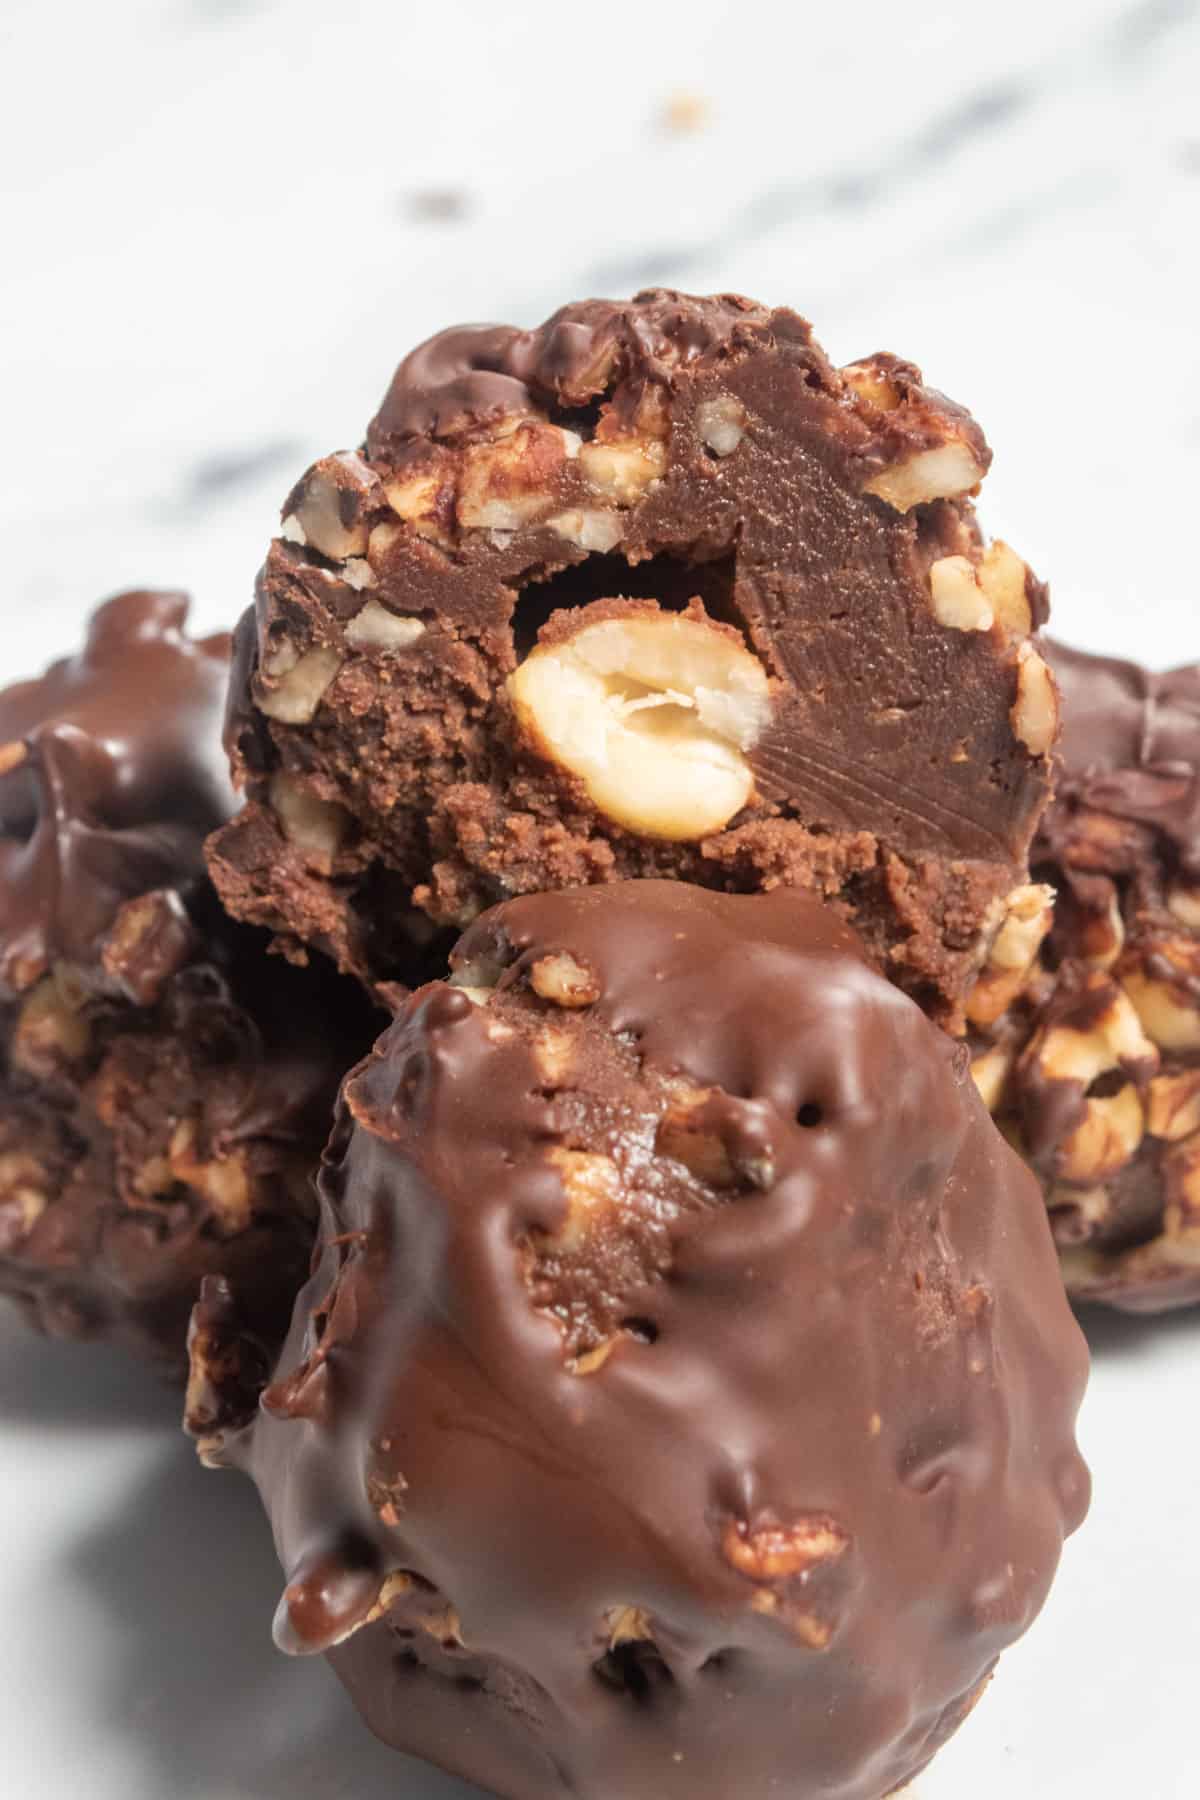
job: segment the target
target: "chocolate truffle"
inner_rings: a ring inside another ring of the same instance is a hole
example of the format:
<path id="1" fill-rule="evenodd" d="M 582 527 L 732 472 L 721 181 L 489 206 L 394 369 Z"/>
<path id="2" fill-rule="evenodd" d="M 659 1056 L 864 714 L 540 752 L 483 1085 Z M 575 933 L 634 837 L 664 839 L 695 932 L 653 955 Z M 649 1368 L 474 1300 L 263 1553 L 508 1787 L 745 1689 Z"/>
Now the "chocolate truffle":
<path id="1" fill-rule="evenodd" d="M 179 593 L 132 591 L 97 609 L 82 651 L 0 694 L 0 1288 L 48 1333 L 119 1340 L 183 1370 L 188 1316 L 204 1274 L 231 1274 L 255 1330 L 278 1341 L 309 1265 L 315 1209 L 310 1177 L 329 1125 L 338 1079 L 369 1043 L 376 1023 L 357 987 L 326 967 L 300 971 L 267 954 L 265 934 L 227 920 L 204 873 L 203 840 L 235 807 L 219 736 L 231 649 L 227 634 L 193 641 L 184 633 L 188 601 Z"/>
<path id="2" fill-rule="evenodd" d="M 205 1455 L 249 1468 L 269 1509 L 287 1578 L 275 1635 L 288 1651 L 324 1651 L 380 1736 L 516 1800 L 687 1800 L 740 1793 L 818 1800 L 877 1800 L 916 1774 L 967 1714 L 1000 1654 L 1034 1619 L 1089 1490 L 1072 1432 L 1087 1356 L 1064 1297 L 1037 1184 L 993 1127 L 968 1075 L 967 1054 L 870 968 L 851 929 L 806 895 L 733 896 L 649 880 L 513 900 L 478 920 L 458 948 L 454 981 L 417 991 L 346 1087 L 322 1178 L 324 1254 L 253 1422 L 228 1295 L 211 1285 L 195 1333 Z"/>
<path id="3" fill-rule="evenodd" d="M 1159 673 L 1051 643 L 1045 648 L 1063 694 L 1064 729 L 1060 786 L 1035 846 L 1036 873 L 1058 892 L 1053 926 L 1010 1008 L 976 1046 L 975 1073 L 1004 1128 L 1043 1179 L 1067 1285 L 1074 1296 L 1150 1312 L 1200 1301 L 1200 666 Z"/>
<path id="4" fill-rule="evenodd" d="M 293 489 L 240 635 L 229 738 L 246 808 L 217 838 L 212 873 L 230 909 L 373 979 L 394 974 L 390 922 L 414 905 L 435 925 L 460 928 L 486 906 L 517 893 L 646 876 L 674 876 L 724 891 L 806 888 L 834 901 L 884 970 L 951 1026 L 1025 873 L 1028 845 L 1047 795 L 1057 696 L 1030 634 L 1045 616 L 1045 590 L 1009 547 L 983 543 L 970 500 L 991 460 L 977 424 L 892 355 L 833 368 L 801 318 L 731 295 L 702 299 L 656 290 L 629 302 L 568 305 L 534 331 L 492 325 L 444 331 L 403 360 L 360 449 L 320 460 Z"/>

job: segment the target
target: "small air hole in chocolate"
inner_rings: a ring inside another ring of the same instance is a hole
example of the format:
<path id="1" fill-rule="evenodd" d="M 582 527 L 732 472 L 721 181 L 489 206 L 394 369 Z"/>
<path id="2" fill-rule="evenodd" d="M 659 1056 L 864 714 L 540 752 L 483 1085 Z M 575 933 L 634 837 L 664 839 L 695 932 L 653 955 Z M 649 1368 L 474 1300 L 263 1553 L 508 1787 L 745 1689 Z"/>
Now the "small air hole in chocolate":
<path id="1" fill-rule="evenodd" d="M 622 1330 L 628 1335 L 645 1344 L 653 1344 L 658 1341 L 659 1333 L 658 1328 L 653 1321 L 640 1317 L 629 1317 L 622 1322 Z"/>
<path id="2" fill-rule="evenodd" d="M 663 553 L 631 566 L 619 553 L 595 553 L 539 582 L 533 575 L 517 596 L 510 619 L 514 652 L 520 662 L 535 647 L 540 631 L 555 611 L 581 608 L 597 600 L 616 597 L 655 599 L 665 611 L 681 612 L 692 597 L 699 597 L 711 618 L 745 629 L 733 601 L 736 562 L 733 554 L 697 562 Z"/>
<path id="3" fill-rule="evenodd" d="M 818 1102 L 804 1102 L 798 1109 L 796 1116 L 798 1124 L 802 1127 L 808 1129 L 816 1128 L 823 1123 L 824 1115 L 823 1109 Z"/>
<path id="4" fill-rule="evenodd" d="M 593 1674 L 606 1686 L 629 1699 L 638 1706 L 647 1706 L 674 1686 L 674 1679 L 656 1646 L 644 1639 L 619 1644 L 592 1663 Z"/>

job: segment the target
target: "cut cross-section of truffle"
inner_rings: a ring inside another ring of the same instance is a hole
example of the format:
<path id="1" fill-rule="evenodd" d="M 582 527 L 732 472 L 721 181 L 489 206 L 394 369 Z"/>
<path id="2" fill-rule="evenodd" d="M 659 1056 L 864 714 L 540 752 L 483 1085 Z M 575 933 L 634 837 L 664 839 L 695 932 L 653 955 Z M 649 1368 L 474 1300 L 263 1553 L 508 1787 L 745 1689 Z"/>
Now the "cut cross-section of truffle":
<path id="1" fill-rule="evenodd" d="M 82 651 L 0 694 L 0 1292 L 16 1299 L 36 1325 L 55 1334 L 122 1340 L 183 1370 L 188 1316 L 203 1276 L 224 1273 L 235 1279 L 246 1317 L 266 1339 L 278 1338 L 308 1267 L 315 1212 L 310 1176 L 329 1126 L 338 1080 L 370 1040 L 374 1016 L 355 985 L 328 968 L 294 969 L 268 954 L 265 934 L 227 919 L 204 873 L 203 840 L 234 808 L 219 736 L 231 650 L 228 635 L 193 641 L 185 634 L 187 600 L 178 593 L 132 592 L 111 600 L 95 613 Z"/>
<path id="2" fill-rule="evenodd" d="M 990 1123 L 958 1046 L 870 968 L 852 931 L 807 895 L 730 896 L 675 882 L 645 881 L 519 898 L 480 918 L 457 950 L 453 980 L 418 990 L 347 1085 L 321 1181 L 323 1253 L 254 1417 L 255 1355 L 241 1356 L 231 1296 L 211 1286 L 195 1322 L 195 1426 L 207 1459 L 246 1466 L 260 1485 L 287 1574 L 275 1635 L 288 1651 L 325 1651 L 378 1734 L 516 1800 L 695 1800 L 735 1793 L 878 1800 L 918 1772 L 971 1708 L 1000 1653 L 1036 1615 L 1089 1490 L 1072 1432 L 1087 1356 L 1063 1294 L 1038 1186 Z"/>
<path id="3" fill-rule="evenodd" d="M 1148 1312 L 1200 1302 L 1200 665 L 1156 675 L 1136 665 L 1047 643 L 1045 652 L 1062 690 L 1064 731 L 1058 792 L 1034 847 L 1037 876 L 1058 891 L 1052 931 L 1044 911 L 1033 955 L 997 991 L 999 1009 L 974 1005 L 980 1032 L 974 1046 L 976 1078 L 1006 1132 L 1043 1179 L 1068 1288 L 1075 1296 Z"/>
<path id="4" fill-rule="evenodd" d="M 982 540 L 970 501 L 991 459 L 978 425 L 900 360 L 883 354 L 837 370 L 797 315 L 731 296 L 702 299 L 656 290 L 626 302 L 568 305 L 532 332 L 498 326 L 449 330 L 402 362 L 361 449 L 323 458 L 295 486 L 240 635 L 228 738 L 246 806 L 215 841 L 213 875 L 231 910 L 372 980 L 394 976 L 386 923 L 415 904 L 434 925 L 458 927 L 510 894 L 648 876 L 675 876 L 723 891 L 805 888 L 833 901 L 861 933 L 876 964 L 952 1027 L 1025 871 L 1028 846 L 1047 794 L 1058 698 L 1032 635 L 1045 616 L 1045 590 L 1010 547 Z"/>

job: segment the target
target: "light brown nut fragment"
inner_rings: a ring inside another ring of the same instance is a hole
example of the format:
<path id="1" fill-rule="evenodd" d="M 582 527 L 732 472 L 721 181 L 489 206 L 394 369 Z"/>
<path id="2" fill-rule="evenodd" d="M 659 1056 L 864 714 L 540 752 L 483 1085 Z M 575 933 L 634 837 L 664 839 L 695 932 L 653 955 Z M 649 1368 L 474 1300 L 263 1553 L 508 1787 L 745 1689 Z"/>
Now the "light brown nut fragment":
<path id="1" fill-rule="evenodd" d="M 448 474 L 447 469 L 435 465 L 433 469 L 426 469 L 386 484 L 385 496 L 391 510 L 419 536 L 442 541 L 446 535 L 437 509 Z"/>
<path id="2" fill-rule="evenodd" d="M 1014 733 L 1033 756 L 1047 755 L 1057 739 L 1059 718 L 1058 692 L 1047 665 L 1030 643 L 1022 642 L 1018 648 L 1017 695 L 1010 715 Z"/>
<path id="3" fill-rule="evenodd" d="M 309 546 L 333 561 L 362 556 L 367 549 L 369 528 L 366 516 L 369 508 L 383 497 L 380 481 L 356 452 L 344 452 L 323 459 L 307 473 L 295 494 L 292 510 L 282 527 L 282 536 L 288 541 Z"/>
<path id="4" fill-rule="evenodd" d="M 45 1171 L 32 1155 L 19 1149 L 0 1151 L 0 1249 L 10 1251 L 25 1238 L 45 1212 L 49 1203 Z"/>
<path id="5" fill-rule="evenodd" d="M 577 434 L 537 421 L 527 421 L 506 435 L 469 447 L 465 456 L 456 506 L 458 520 L 462 527 L 515 530 L 554 510 L 557 478 L 567 462 L 580 454 Z"/>
<path id="6" fill-rule="evenodd" d="M 1098 1226 L 1108 1219 L 1112 1210 L 1112 1198 L 1105 1187 L 1082 1188 L 1056 1184 L 1048 1190 L 1047 1205 L 1056 1241 L 1061 1245 L 1088 1241 Z"/>
<path id="7" fill-rule="evenodd" d="M 595 1373 L 606 1363 L 616 1346 L 616 1340 L 608 1337 L 593 1347 L 570 1359 L 566 1365 L 569 1373 L 579 1376 L 585 1376 Z"/>
<path id="8" fill-rule="evenodd" d="M 977 981 L 967 1005 L 968 1020 L 979 1025 L 992 1024 L 1010 1006 L 1022 989 L 1035 963 L 1041 946 L 1053 923 L 1054 889 L 1045 884 L 1024 884 L 1011 892 L 1005 900 L 1003 921 L 992 942 L 985 967 Z"/>
<path id="9" fill-rule="evenodd" d="M 607 1156 L 555 1146 L 548 1153 L 548 1160 L 557 1169 L 567 1202 L 567 1215 L 552 1239 L 557 1250 L 568 1253 L 579 1249 L 599 1221 L 617 1205 L 620 1193 L 620 1181 L 616 1165 Z"/>
<path id="10" fill-rule="evenodd" d="M 137 1005 L 150 1005 L 159 997 L 165 983 L 184 965 L 196 944 L 193 928 L 181 900 L 173 890 L 154 890 L 123 903 L 101 949 L 102 966 L 110 979 L 120 984 Z"/>
<path id="11" fill-rule="evenodd" d="M 1186 927 L 1200 932 L 1200 887 L 1180 882 L 1172 886 L 1168 895 L 1167 906 L 1173 917 Z"/>
<path id="12" fill-rule="evenodd" d="M 1033 618 L 1026 587 L 1027 568 L 1022 558 L 1001 540 L 995 540 L 985 553 L 977 571 L 979 584 L 996 620 L 1011 637 L 1026 638 L 1033 629 Z"/>
<path id="13" fill-rule="evenodd" d="M 335 802 L 327 801 L 315 795 L 285 771 L 278 771 L 271 779 L 269 790 L 270 804 L 286 839 L 320 867 L 328 868 L 344 841 L 350 825 L 349 815 Z"/>
<path id="14" fill-rule="evenodd" d="M 565 541 L 590 552 L 608 553 L 620 542 L 624 529 L 620 513 L 596 509 L 569 509 L 547 519 L 546 525 Z"/>
<path id="15" fill-rule="evenodd" d="M 542 957 L 535 961 L 529 971 L 530 986 L 538 996 L 566 1008 L 578 1008 L 592 1005 L 601 996 L 600 984 L 593 970 L 581 964 L 566 952 Z"/>
<path id="16" fill-rule="evenodd" d="M 663 442 L 652 436 L 631 436 L 602 441 L 598 439 L 582 447 L 579 453 L 580 466 L 590 487 L 620 505 L 630 506 L 639 500 L 649 487 L 664 475 L 667 463 L 667 448 Z"/>
<path id="17" fill-rule="evenodd" d="M 722 1534 L 722 1551 L 726 1559 L 739 1573 L 756 1582 L 782 1581 L 806 1574 L 818 1565 L 832 1562 L 843 1556 L 850 1546 L 849 1536 L 837 1522 L 827 1515 L 815 1515 L 794 1520 L 790 1525 L 770 1525 L 753 1530 L 735 1518 L 727 1521 Z"/>
<path id="18" fill-rule="evenodd" d="M 1143 1103 L 1135 1085 L 1127 1082 L 1113 1095 L 1088 1099 L 1084 1116 L 1077 1128 L 1060 1146 L 1056 1162 L 1057 1172 L 1065 1182 L 1103 1183 L 1132 1160 L 1143 1139 L 1145 1124 Z"/>
<path id="19" fill-rule="evenodd" d="M 878 473 L 865 484 L 865 491 L 881 499 L 897 511 L 906 512 L 915 506 L 937 499 L 961 496 L 973 490 L 983 478 L 984 472 L 970 447 L 959 439 L 921 452 Z"/>
<path id="20" fill-rule="evenodd" d="M 374 1604 L 365 1616 L 362 1623 L 369 1624 L 384 1616 L 396 1602 L 411 1593 L 414 1585 L 412 1576 L 405 1571 L 393 1571 L 387 1575 L 380 1588 L 378 1596 Z"/>
<path id="21" fill-rule="evenodd" d="M 1157 1076 L 1150 1081 L 1147 1097 L 1146 1128 L 1151 1135 L 1173 1142 L 1181 1140 L 1200 1130 L 1200 1069 L 1192 1068 Z"/>
<path id="22" fill-rule="evenodd" d="M 714 455 L 722 459 L 732 454 L 739 446 L 745 433 L 747 419 L 745 409 L 733 395 L 721 395 L 701 403 L 696 410 L 696 427 L 701 440 Z"/>
<path id="23" fill-rule="evenodd" d="M 540 1032 L 534 1042 L 533 1051 L 540 1072 L 547 1085 L 556 1086 L 563 1082 L 574 1064 L 575 1058 L 575 1042 L 570 1032 L 548 1028 Z"/>
<path id="24" fill-rule="evenodd" d="M 1001 1104 L 1013 1060 L 1012 1052 L 1004 1046 L 994 1045 L 971 1061 L 971 1075 L 988 1111 L 995 1113 Z"/>
<path id="25" fill-rule="evenodd" d="M 674 1108 L 663 1117 L 656 1135 L 656 1149 L 659 1154 L 680 1163 L 699 1180 L 717 1190 L 737 1186 L 738 1178 L 723 1140 L 713 1131 L 704 1129 L 699 1117 L 703 1096 L 699 1096 L 697 1105 Z"/>
<path id="26" fill-rule="evenodd" d="M 988 631 L 994 622 L 994 613 L 979 583 L 976 566 L 964 555 L 952 555 L 935 561 L 930 568 L 931 603 L 934 615 L 943 626 L 960 631 Z"/>
<path id="27" fill-rule="evenodd" d="M 1045 1079 L 1076 1082 L 1086 1088 L 1095 1078 L 1122 1067 L 1142 1076 L 1155 1073 L 1159 1060 L 1157 1050 L 1143 1030 L 1140 1019 L 1127 994 L 1110 982 L 1106 1005 L 1086 1030 L 1056 1024 L 1034 1039 L 1029 1052 Z"/>
<path id="28" fill-rule="evenodd" d="M 653 1637 L 649 1615 L 644 1609 L 629 1604 L 608 1609 L 604 1615 L 604 1627 L 610 1649 L 614 1649 L 622 1643 L 652 1641 Z"/>
<path id="29" fill-rule="evenodd" d="M 223 1157 L 202 1158 L 198 1153 L 196 1125 L 193 1120 L 180 1120 L 168 1145 L 168 1161 L 173 1178 L 202 1196 L 209 1206 L 218 1236 L 233 1236 L 247 1228 L 253 1215 L 253 1188 L 243 1154 L 236 1150 Z"/>
<path id="30" fill-rule="evenodd" d="M 349 621 L 345 628 L 345 639 L 352 648 L 394 652 L 399 652 L 408 648 L 426 633 L 426 625 L 421 619 L 398 615 L 374 600 L 368 600 L 360 612 Z"/>
<path id="31" fill-rule="evenodd" d="M 26 744 L 21 739 L 0 745 L 0 777 L 7 775 L 22 764 L 27 759 L 28 751 Z"/>
<path id="32" fill-rule="evenodd" d="M 508 689 L 519 724 L 538 753 L 580 779 L 597 810 L 631 831 L 674 841 L 694 841 L 722 828 L 752 798 L 755 781 L 745 753 L 756 743 L 770 716 L 769 684 L 763 667 L 734 635 L 697 617 L 660 613 L 587 624 L 568 640 L 536 648 L 508 681 Z"/>
<path id="33" fill-rule="evenodd" d="M 847 365 L 840 371 L 845 382 L 862 398 L 882 411 L 893 411 L 901 404 L 901 393 L 894 381 L 875 363 L 867 362 Z"/>
<path id="34" fill-rule="evenodd" d="M 263 674 L 256 684 L 255 697 L 259 712 L 282 723 L 291 724 L 308 723 L 313 719 L 325 694 L 341 669 L 341 658 L 335 650 L 321 646 L 315 647 L 289 663 L 286 650 L 281 646 L 263 666 Z"/>
<path id="35" fill-rule="evenodd" d="M 12 1036 L 10 1054 L 13 1065 L 29 1073 L 45 1076 L 63 1067 L 79 1064 L 86 1059 L 91 1049 L 92 1033 L 89 1021 L 72 987 L 55 973 L 43 978 L 23 1001 Z"/>
<path id="36" fill-rule="evenodd" d="M 1200 1050 L 1200 1006 L 1167 982 L 1150 977 L 1140 967 L 1132 966 L 1120 972 L 1121 983 L 1135 1009 L 1148 1036 L 1159 1046 L 1167 1051 L 1186 1052 Z"/>

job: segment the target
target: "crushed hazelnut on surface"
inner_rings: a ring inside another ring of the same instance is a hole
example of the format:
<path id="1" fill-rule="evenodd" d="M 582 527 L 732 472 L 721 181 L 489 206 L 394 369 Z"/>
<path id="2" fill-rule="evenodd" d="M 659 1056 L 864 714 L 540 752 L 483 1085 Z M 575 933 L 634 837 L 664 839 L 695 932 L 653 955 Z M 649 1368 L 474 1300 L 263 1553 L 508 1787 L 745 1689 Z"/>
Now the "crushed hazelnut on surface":
<path id="1" fill-rule="evenodd" d="M 849 1537 L 837 1522 L 825 1514 L 797 1520 L 787 1526 L 771 1525 L 752 1530 L 738 1520 L 728 1520 L 722 1533 L 722 1550 L 728 1562 L 741 1574 L 757 1582 L 785 1580 L 806 1574 L 818 1565 L 839 1559 L 849 1548 Z"/>
<path id="2" fill-rule="evenodd" d="M 564 952 L 540 958 L 532 964 L 529 974 L 530 986 L 538 996 L 566 1008 L 590 1007 L 600 996 L 600 985 L 593 971 L 579 963 L 567 953 Z"/>
<path id="3" fill-rule="evenodd" d="M 722 459 L 732 454 L 738 447 L 745 433 L 747 418 L 744 406 L 733 395 L 722 395 L 701 403 L 696 410 L 696 427 L 701 440 L 714 455 Z"/>

